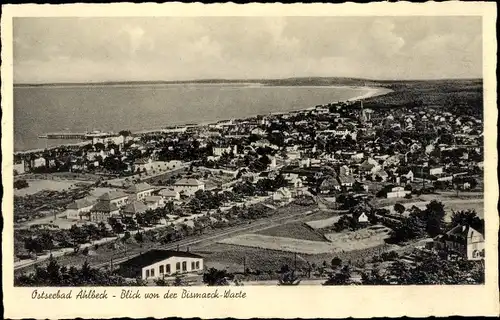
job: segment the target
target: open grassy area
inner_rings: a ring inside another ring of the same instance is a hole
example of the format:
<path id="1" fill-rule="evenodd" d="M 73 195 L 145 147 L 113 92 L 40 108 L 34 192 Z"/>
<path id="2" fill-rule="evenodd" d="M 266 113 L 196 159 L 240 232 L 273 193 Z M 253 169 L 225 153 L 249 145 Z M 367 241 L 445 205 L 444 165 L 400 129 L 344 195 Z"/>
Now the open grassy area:
<path id="1" fill-rule="evenodd" d="M 312 228 L 306 224 L 301 222 L 293 222 L 270 228 L 262 230 L 256 233 L 256 234 L 272 236 L 290 238 L 306 240 L 315 241 L 326 241 L 323 235 Z"/>
<path id="2" fill-rule="evenodd" d="M 258 248 L 246 247 L 235 245 L 217 243 L 194 252 L 204 257 L 204 262 L 207 267 L 215 267 L 221 269 L 226 269 L 231 272 L 242 272 L 245 260 L 246 267 L 253 270 L 270 271 L 278 271 L 282 265 L 287 264 L 290 266 L 294 264 L 295 255 L 292 253 Z M 297 260 L 298 265 L 304 267 L 306 264 L 303 259 L 299 258 Z"/>
<path id="3" fill-rule="evenodd" d="M 337 222 L 343 216 L 339 215 L 338 215 L 327 218 L 316 220 L 308 221 L 306 224 L 315 229 L 319 229 L 331 226 Z"/>
<path id="4" fill-rule="evenodd" d="M 291 267 L 295 265 L 295 253 L 251 247 L 217 243 L 194 251 L 196 253 L 204 257 L 205 264 L 208 268 L 213 267 L 219 269 L 226 269 L 230 272 L 242 272 L 244 267 L 244 261 L 247 268 L 264 272 L 270 271 L 274 272 L 280 269 L 285 264 Z M 363 249 L 344 252 L 327 253 L 311 255 L 305 254 L 297 254 L 297 268 L 307 268 L 307 262 L 311 264 L 321 265 L 325 261 L 328 265 L 333 258 L 337 257 L 346 262 L 369 261 L 372 257 L 392 249 L 398 246 L 391 246 L 384 244 Z"/>
<path id="5" fill-rule="evenodd" d="M 57 180 L 45 180 L 39 179 L 41 180 L 27 180 L 29 185 L 27 188 L 19 189 L 14 189 L 14 196 L 20 196 L 31 195 L 39 192 L 44 190 L 59 191 L 67 190 L 72 188 L 76 185 L 74 181 Z"/>

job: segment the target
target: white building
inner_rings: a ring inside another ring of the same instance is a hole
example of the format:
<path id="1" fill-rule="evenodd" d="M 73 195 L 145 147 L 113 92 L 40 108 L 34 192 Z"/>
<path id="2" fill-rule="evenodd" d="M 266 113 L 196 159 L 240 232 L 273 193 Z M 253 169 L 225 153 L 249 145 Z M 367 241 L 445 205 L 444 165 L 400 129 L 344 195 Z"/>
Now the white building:
<path id="1" fill-rule="evenodd" d="M 174 190 L 170 189 L 164 189 L 159 192 L 159 196 L 163 197 L 165 201 L 176 201 L 180 200 L 180 193 Z"/>
<path id="2" fill-rule="evenodd" d="M 286 187 L 282 187 L 273 193 L 273 200 L 275 201 L 279 201 L 288 202 L 292 200 L 292 195 L 291 191 L 287 188 Z"/>
<path id="3" fill-rule="evenodd" d="M 117 206 L 117 207 L 121 207 L 125 206 L 128 202 L 129 196 L 123 192 L 121 191 L 111 191 L 102 195 L 98 198 L 98 202 L 108 202 L 113 204 Z"/>
<path id="4" fill-rule="evenodd" d="M 485 254 L 484 237 L 480 232 L 467 225 L 459 225 L 447 232 L 442 239 L 444 240 L 445 246 L 448 251 L 456 252 L 469 260 L 479 260 L 484 259 Z"/>
<path id="5" fill-rule="evenodd" d="M 387 192 L 387 198 L 401 198 L 406 196 L 406 195 L 411 193 L 411 191 L 408 191 L 403 188 L 404 187 L 393 187 L 390 192 Z"/>
<path id="6" fill-rule="evenodd" d="M 194 195 L 195 192 L 199 190 L 205 190 L 205 183 L 199 180 L 190 178 L 185 178 L 178 180 L 174 185 L 174 191 L 188 195 Z"/>
<path id="7" fill-rule="evenodd" d="M 84 199 L 79 199 L 67 206 L 66 215 L 67 219 L 78 220 L 82 219 L 86 216 L 88 216 L 88 214 L 92 208 L 95 204 L 95 200 L 87 198 L 82 198 Z"/>
<path id="8" fill-rule="evenodd" d="M 139 277 L 144 280 L 150 280 L 172 276 L 176 274 L 198 274 L 202 272 L 204 268 L 203 259 L 201 256 L 188 252 L 165 250 L 152 250 L 121 263 L 118 272 L 121 276 L 128 278 L 135 278 Z"/>
<path id="9" fill-rule="evenodd" d="M 147 172 L 152 170 L 154 166 L 152 159 L 137 159 L 139 160 L 134 161 L 132 169 L 134 173 L 138 172 L 142 172 L 146 171 Z"/>
<path id="10" fill-rule="evenodd" d="M 231 150 L 236 156 L 237 152 L 237 147 L 235 144 L 234 146 L 220 147 L 213 147 L 212 152 L 215 157 L 220 156 L 224 154 L 228 154 L 231 153 Z"/>
<path id="11" fill-rule="evenodd" d="M 135 200 L 142 200 L 147 197 L 150 197 L 155 190 L 155 187 L 152 186 L 146 183 L 141 183 L 130 186 L 126 191 L 126 192 L 135 198 Z"/>
<path id="12" fill-rule="evenodd" d="M 20 160 L 19 162 L 15 163 L 14 162 L 13 169 L 14 175 L 20 175 L 25 173 L 25 164 L 24 160 Z"/>

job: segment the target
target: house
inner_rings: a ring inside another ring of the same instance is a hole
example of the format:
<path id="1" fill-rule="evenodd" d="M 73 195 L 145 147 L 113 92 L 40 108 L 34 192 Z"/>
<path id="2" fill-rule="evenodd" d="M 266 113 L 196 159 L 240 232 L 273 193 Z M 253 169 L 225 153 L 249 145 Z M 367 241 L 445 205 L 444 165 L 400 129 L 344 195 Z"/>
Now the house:
<path id="1" fill-rule="evenodd" d="M 360 214 L 357 219 L 358 223 L 369 223 L 369 220 L 367 215 L 364 212 Z"/>
<path id="2" fill-rule="evenodd" d="M 117 205 L 115 203 L 107 201 L 99 201 L 91 208 L 90 213 L 90 221 L 93 222 L 107 222 L 110 217 L 119 215 L 119 209 Z"/>
<path id="3" fill-rule="evenodd" d="M 378 171 L 374 174 L 373 175 L 376 180 L 379 180 L 383 182 L 387 181 L 388 177 L 389 177 L 388 173 L 384 170 L 379 170 L 381 171 Z"/>
<path id="4" fill-rule="evenodd" d="M 400 181 L 403 182 L 413 182 L 414 178 L 414 175 L 412 170 L 408 168 L 406 168 L 400 167 L 399 169 L 398 167 L 397 173 L 402 179 L 403 177 L 405 178 L 401 180 L 407 180 L 405 181 Z"/>
<path id="5" fill-rule="evenodd" d="M 144 204 L 145 204 L 149 209 L 154 210 L 158 208 L 162 207 L 165 205 L 165 201 L 163 197 L 161 196 L 148 196 L 143 199 Z"/>
<path id="6" fill-rule="evenodd" d="M 130 186 L 125 192 L 131 195 L 134 199 L 135 200 L 142 200 L 146 197 L 150 197 L 155 190 L 155 187 L 152 186 L 147 183 L 140 183 Z"/>
<path id="7" fill-rule="evenodd" d="M 205 183 L 199 180 L 191 178 L 183 178 L 174 183 L 174 191 L 188 195 L 194 195 L 195 192 L 199 190 L 205 190 Z"/>
<path id="8" fill-rule="evenodd" d="M 114 204 L 119 208 L 125 206 L 128 202 L 129 196 L 123 192 L 121 191 L 113 191 L 105 193 L 98 198 L 98 202 L 106 202 Z"/>
<path id="9" fill-rule="evenodd" d="M 273 149 L 277 149 L 279 148 L 275 145 L 270 143 L 269 140 L 265 139 L 261 139 L 257 141 L 250 144 L 254 147 L 257 148 L 259 147 L 264 148 L 268 147 Z"/>
<path id="10" fill-rule="evenodd" d="M 391 188 L 391 190 L 387 192 L 387 198 L 400 198 L 404 197 L 408 194 L 411 194 L 411 191 L 406 190 L 402 187 L 399 186 Z"/>
<path id="11" fill-rule="evenodd" d="M 153 168 L 153 163 L 152 159 L 146 159 L 142 158 L 144 159 L 138 159 L 134 161 L 132 168 L 132 170 L 134 173 L 145 172 L 151 171 Z"/>
<path id="12" fill-rule="evenodd" d="M 264 136 L 268 133 L 266 131 L 258 127 L 254 128 L 251 132 L 251 134 L 252 134 L 260 136 Z"/>
<path id="13" fill-rule="evenodd" d="M 340 191 L 341 187 L 338 181 L 334 177 L 330 176 L 325 179 L 322 182 L 319 188 L 320 189 L 320 193 L 324 194 L 328 194 L 333 192 L 336 191 Z"/>
<path id="14" fill-rule="evenodd" d="M 20 175 L 25 173 L 25 164 L 24 160 L 21 159 L 20 161 L 16 162 L 14 162 L 13 169 L 14 175 Z"/>
<path id="15" fill-rule="evenodd" d="M 359 172 L 362 173 L 372 173 L 372 169 L 379 164 L 374 160 L 370 158 L 366 160 L 359 165 Z"/>
<path id="16" fill-rule="evenodd" d="M 200 273 L 204 270 L 203 259 L 201 256 L 189 252 L 155 249 L 130 259 L 120 264 L 118 272 L 121 276 L 128 278 L 137 278 L 139 277 L 144 280 L 157 279 L 171 276 L 175 274 Z"/>
<path id="17" fill-rule="evenodd" d="M 352 175 L 350 168 L 344 165 L 340 168 L 338 178 L 341 187 L 350 188 L 352 187 L 355 181 L 354 177 Z"/>
<path id="18" fill-rule="evenodd" d="M 467 225 L 458 225 L 443 235 L 439 241 L 444 244 L 444 248 L 450 252 L 456 253 L 468 260 L 479 260 L 484 259 L 485 253 L 484 236 L 478 231 Z"/>
<path id="19" fill-rule="evenodd" d="M 31 160 L 30 165 L 31 169 L 32 168 L 46 167 L 47 166 L 47 162 L 45 158 L 41 157 L 39 158 L 38 158 Z"/>
<path id="20" fill-rule="evenodd" d="M 131 201 L 122 211 L 122 215 L 128 217 L 135 218 L 137 214 L 141 214 L 145 212 L 149 209 L 144 203 L 137 201 Z"/>
<path id="21" fill-rule="evenodd" d="M 284 202 L 288 202 L 292 200 L 292 194 L 289 189 L 285 187 L 282 187 L 273 193 L 273 200 L 276 201 Z"/>
<path id="22" fill-rule="evenodd" d="M 158 192 L 159 196 L 163 197 L 165 201 L 176 201 L 180 200 L 180 193 L 172 189 L 163 189 L 159 193 Z"/>
<path id="23" fill-rule="evenodd" d="M 229 146 L 225 147 L 221 147 L 219 146 L 213 147 L 212 152 L 213 156 L 217 156 L 215 157 L 221 156 L 224 154 L 228 154 L 232 152 L 235 154 L 237 154 L 237 147 L 235 144 L 233 147 Z"/>
<path id="24" fill-rule="evenodd" d="M 82 198 L 84 199 L 79 199 L 67 206 L 66 211 L 66 217 L 67 219 L 78 220 L 82 219 L 84 216 L 88 216 L 88 214 L 91 210 L 92 208 L 95 204 L 95 200 L 92 200 L 88 198 Z"/>
<path id="25" fill-rule="evenodd" d="M 443 167 L 428 167 L 428 174 L 431 175 L 439 175 L 443 174 Z"/>

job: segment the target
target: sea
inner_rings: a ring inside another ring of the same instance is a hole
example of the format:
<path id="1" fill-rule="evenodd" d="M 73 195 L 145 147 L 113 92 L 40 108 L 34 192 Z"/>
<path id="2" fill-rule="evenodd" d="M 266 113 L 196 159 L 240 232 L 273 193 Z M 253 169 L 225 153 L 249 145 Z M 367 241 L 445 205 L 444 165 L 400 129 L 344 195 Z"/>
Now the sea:
<path id="1" fill-rule="evenodd" d="M 14 152 L 45 148 L 80 141 L 43 139 L 38 136 L 52 132 L 83 132 L 96 130 L 117 132 L 121 130 L 137 131 L 162 128 L 171 125 L 191 123 L 202 123 L 235 118 L 241 118 L 278 112 L 284 112 L 310 108 L 320 104 L 349 100 L 372 95 L 374 89 L 366 87 L 290 86 L 267 86 L 255 84 L 154 84 L 150 85 L 138 84 L 128 85 L 14 86 Z"/>

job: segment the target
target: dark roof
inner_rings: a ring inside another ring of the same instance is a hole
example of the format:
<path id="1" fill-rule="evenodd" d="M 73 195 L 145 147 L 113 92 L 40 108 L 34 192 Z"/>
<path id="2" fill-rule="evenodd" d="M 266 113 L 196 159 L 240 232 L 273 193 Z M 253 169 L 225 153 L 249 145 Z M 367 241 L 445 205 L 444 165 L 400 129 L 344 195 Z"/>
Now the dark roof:
<path id="1" fill-rule="evenodd" d="M 120 264 L 120 268 L 126 268 L 141 269 L 145 267 L 163 260 L 173 257 L 199 258 L 203 258 L 199 255 L 184 251 L 167 250 L 155 249 L 149 251 L 138 256 L 132 258 Z"/>
<path id="2" fill-rule="evenodd" d="M 117 211 L 118 209 L 118 208 L 115 204 L 110 202 L 100 201 L 101 202 L 97 202 L 91 209 L 91 211 L 96 212 L 108 212 Z"/>
<path id="3" fill-rule="evenodd" d="M 127 190 L 127 192 L 133 193 L 137 193 L 148 190 L 153 190 L 156 188 L 146 183 L 140 183 L 130 186 Z"/>
<path id="4" fill-rule="evenodd" d="M 128 195 L 121 191 L 112 191 L 105 193 L 99 197 L 99 200 L 108 201 L 114 200 L 120 198 L 128 197 Z"/>

